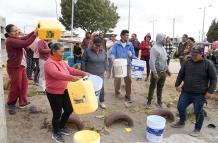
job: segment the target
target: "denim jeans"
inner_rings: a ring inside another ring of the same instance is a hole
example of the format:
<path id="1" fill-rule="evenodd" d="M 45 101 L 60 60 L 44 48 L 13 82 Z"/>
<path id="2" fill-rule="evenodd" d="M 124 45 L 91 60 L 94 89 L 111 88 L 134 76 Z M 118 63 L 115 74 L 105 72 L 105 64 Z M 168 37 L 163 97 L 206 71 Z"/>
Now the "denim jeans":
<path id="1" fill-rule="evenodd" d="M 200 131 L 202 127 L 204 119 L 204 115 L 203 108 L 205 101 L 205 96 L 202 94 L 192 94 L 182 91 L 181 95 L 180 95 L 177 107 L 179 112 L 180 120 L 180 122 L 184 123 L 186 119 L 186 109 L 192 102 L 194 105 L 194 112 L 196 116 L 196 120 L 195 129 Z"/>

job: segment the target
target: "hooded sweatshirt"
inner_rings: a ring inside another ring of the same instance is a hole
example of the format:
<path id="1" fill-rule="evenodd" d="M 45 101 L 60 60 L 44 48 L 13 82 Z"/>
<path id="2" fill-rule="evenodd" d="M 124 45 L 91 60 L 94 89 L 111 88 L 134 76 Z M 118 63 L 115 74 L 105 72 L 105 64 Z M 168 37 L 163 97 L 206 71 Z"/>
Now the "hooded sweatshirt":
<path id="1" fill-rule="evenodd" d="M 167 59 L 167 54 L 165 49 L 163 45 L 164 44 L 164 40 L 165 36 L 166 35 L 158 33 L 156 37 L 156 41 L 154 45 L 151 49 L 150 56 L 150 60 L 149 62 L 150 68 L 153 74 L 156 74 L 161 71 L 166 71 L 168 70 Z"/>
<path id="2" fill-rule="evenodd" d="M 141 50 L 141 57 L 148 57 L 149 59 L 150 55 L 150 41 L 146 41 L 146 37 L 151 37 L 150 33 L 149 33 L 144 37 L 144 41 L 141 42 L 139 46 Z"/>

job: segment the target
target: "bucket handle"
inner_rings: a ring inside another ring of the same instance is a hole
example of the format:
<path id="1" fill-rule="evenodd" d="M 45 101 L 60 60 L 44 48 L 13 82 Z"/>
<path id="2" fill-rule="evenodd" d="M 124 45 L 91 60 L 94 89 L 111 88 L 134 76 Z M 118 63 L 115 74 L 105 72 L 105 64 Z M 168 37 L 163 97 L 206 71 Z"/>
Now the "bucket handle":
<path id="1" fill-rule="evenodd" d="M 81 79 L 84 81 L 88 80 L 88 76 L 86 76 Z"/>

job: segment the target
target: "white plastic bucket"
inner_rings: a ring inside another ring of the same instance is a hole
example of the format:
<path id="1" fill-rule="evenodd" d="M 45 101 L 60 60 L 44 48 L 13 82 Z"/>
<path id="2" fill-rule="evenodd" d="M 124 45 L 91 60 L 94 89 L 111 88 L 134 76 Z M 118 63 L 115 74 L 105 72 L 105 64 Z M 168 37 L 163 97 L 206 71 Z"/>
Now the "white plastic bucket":
<path id="1" fill-rule="evenodd" d="M 127 59 L 115 59 L 113 63 L 114 69 L 114 71 L 115 77 L 120 78 L 128 76 L 127 75 Z"/>
<path id="2" fill-rule="evenodd" d="M 89 77 L 89 81 L 90 79 L 92 81 L 96 96 L 99 101 L 99 99 L 100 93 L 103 86 L 103 79 L 101 77 L 94 75 L 90 75 Z"/>
<path id="3" fill-rule="evenodd" d="M 160 116 L 155 115 L 151 115 L 147 117 L 147 130 L 146 128 L 147 139 L 149 142 L 156 143 L 161 143 L 163 139 L 163 135 L 166 122 L 166 119 Z"/>

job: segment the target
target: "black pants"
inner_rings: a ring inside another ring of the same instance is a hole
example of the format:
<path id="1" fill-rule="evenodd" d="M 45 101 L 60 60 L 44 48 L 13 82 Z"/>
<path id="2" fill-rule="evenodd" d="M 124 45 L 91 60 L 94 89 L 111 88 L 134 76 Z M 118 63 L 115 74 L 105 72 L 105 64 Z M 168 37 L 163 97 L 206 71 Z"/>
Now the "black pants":
<path id="1" fill-rule="evenodd" d="M 35 58 L 33 59 L 34 61 L 34 82 L 37 83 L 38 83 L 39 77 L 39 70 L 40 72 L 39 65 L 39 58 Z"/>
<path id="2" fill-rule="evenodd" d="M 27 61 L 27 69 L 26 67 L 27 77 L 30 79 L 32 76 L 33 69 L 34 65 L 33 56 L 33 52 L 30 48 L 27 52 L 26 63 Z"/>
<path id="3" fill-rule="evenodd" d="M 147 78 L 148 78 L 150 74 L 150 70 L 149 61 L 150 57 L 141 56 L 141 60 L 146 61 L 146 66 L 147 74 Z"/>
<path id="4" fill-rule="evenodd" d="M 138 59 L 139 53 L 139 49 L 134 48 L 135 52 L 135 55 Z"/>
<path id="5" fill-rule="evenodd" d="M 52 94 L 47 92 L 47 97 L 49 101 L 53 114 L 52 122 L 53 130 L 54 133 L 58 133 L 60 129 L 64 128 L 69 118 L 69 117 L 73 111 L 72 105 L 68 94 L 67 90 L 65 90 L 64 94 Z M 62 107 L 64 111 L 62 115 Z"/>
<path id="6" fill-rule="evenodd" d="M 166 77 L 166 72 L 158 72 L 159 79 L 154 79 L 153 74 L 152 72 L 151 76 L 149 89 L 148 98 L 147 97 L 148 102 L 151 102 L 152 101 L 154 92 L 156 87 L 157 87 L 157 91 L 156 89 L 157 95 L 157 103 L 160 104 L 162 103 L 162 91 L 165 83 Z"/>

